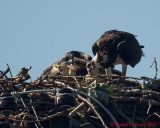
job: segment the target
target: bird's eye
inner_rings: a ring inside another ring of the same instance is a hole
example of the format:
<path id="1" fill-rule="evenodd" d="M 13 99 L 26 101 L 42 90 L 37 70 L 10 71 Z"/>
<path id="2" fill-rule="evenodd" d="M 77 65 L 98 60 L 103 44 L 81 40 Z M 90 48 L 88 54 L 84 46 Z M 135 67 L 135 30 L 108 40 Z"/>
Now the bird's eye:
<path id="1" fill-rule="evenodd" d="M 99 55 L 102 56 L 103 56 L 103 52 L 100 52 Z"/>

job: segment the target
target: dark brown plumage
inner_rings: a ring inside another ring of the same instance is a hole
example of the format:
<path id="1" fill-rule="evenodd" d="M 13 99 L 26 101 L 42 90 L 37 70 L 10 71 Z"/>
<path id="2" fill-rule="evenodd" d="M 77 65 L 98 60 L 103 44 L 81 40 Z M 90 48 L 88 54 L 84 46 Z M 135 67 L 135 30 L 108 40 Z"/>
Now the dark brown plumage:
<path id="1" fill-rule="evenodd" d="M 126 32 L 114 30 L 111 30 L 106 32 L 93 44 L 92 49 L 93 53 L 95 56 L 92 60 L 95 64 L 103 67 L 107 69 L 108 68 L 112 67 L 117 64 L 122 64 L 122 71 L 123 75 L 126 75 L 126 71 L 127 65 L 130 65 L 132 67 L 133 67 L 140 62 L 141 58 L 142 55 L 143 57 L 143 52 L 142 50 L 143 46 L 139 45 L 139 44 L 137 40 L 133 34 Z"/>

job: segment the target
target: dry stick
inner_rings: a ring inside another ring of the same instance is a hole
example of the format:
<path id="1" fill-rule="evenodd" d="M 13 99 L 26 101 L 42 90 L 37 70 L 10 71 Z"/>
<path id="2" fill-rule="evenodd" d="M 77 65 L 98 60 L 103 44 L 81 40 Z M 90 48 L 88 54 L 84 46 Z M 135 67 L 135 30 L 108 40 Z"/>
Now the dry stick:
<path id="1" fill-rule="evenodd" d="M 135 114 L 136 116 L 136 111 L 137 105 L 135 105 L 134 108 L 132 121 L 134 124 Z"/>
<path id="2" fill-rule="evenodd" d="M 26 111 L 28 111 L 26 106 L 21 96 L 20 99 Z M 24 125 L 23 124 L 23 123 L 24 122 L 21 122 L 20 126 Z M 23 121 L 25 117 L 25 116 L 24 114 L 23 119 L 22 121 Z"/>
<path id="3" fill-rule="evenodd" d="M 25 104 L 23 99 L 22 98 L 21 96 L 20 99 L 24 107 L 28 114 L 28 110 Z M 33 118 L 30 119 L 32 119 L 32 123 L 33 121 L 36 127 L 37 128 L 39 127 L 37 125 Z M 23 119 L 20 125 L 20 126 L 24 125 L 22 124 L 25 117 L 25 114 L 23 118 Z"/>
<path id="4" fill-rule="evenodd" d="M 1 87 L 4 92 L 5 90 L 5 86 L 2 84 L 0 84 L 0 89 Z"/>
<path id="5" fill-rule="evenodd" d="M 160 115 L 158 113 L 154 112 L 154 113 L 149 115 L 145 120 L 146 124 L 148 120 L 151 116 L 156 115 L 159 119 L 160 117 Z"/>
<path id="6" fill-rule="evenodd" d="M 120 97 L 116 96 L 115 98 L 115 96 L 111 96 L 111 98 L 115 99 L 114 100 L 128 102 L 138 102 L 136 101 L 147 103 L 149 102 L 149 99 L 145 99 L 132 97 Z M 160 103 L 153 100 L 152 99 L 152 104 L 155 105 L 156 105 L 160 106 Z"/>
<path id="7" fill-rule="evenodd" d="M 32 118 L 34 118 L 34 116 L 30 114 L 24 113 L 23 112 L 17 115 L 10 115 L 10 116 L 12 119 L 13 120 L 17 118 L 20 118 L 22 116 L 26 116 Z M 32 120 L 32 122 L 33 122 L 33 121 Z"/>
<path id="8" fill-rule="evenodd" d="M 79 89 L 81 87 L 77 79 L 75 79 L 77 78 L 73 76 L 74 79 Z"/>
<path id="9" fill-rule="evenodd" d="M 41 119 L 37 121 L 43 121 L 48 120 L 54 117 L 59 116 L 65 113 L 65 111 L 61 111 L 63 112 L 58 112 L 54 114 L 50 115 L 46 117 L 38 117 Z M 34 122 L 35 124 L 35 121 L 31 120 L 33 121 L 29 120 L 21 120 L 11 119 L 18 122 Z M 23 114 L 21 114 L 32 118 L 35 117 L 33 115 Z M 18 118 L 17 117 L 16 115 L 16 117 L 14 115 L 14 118 Z M 20 114 L 17 116 L 21 116 Z M 38 128 L 38 127 L 37 126 L 37 128 Z"/>
<path id="10" fill-rule="evenodd" d="M 156 113 L 152 113 L 155 115 L 159 117 L 160 119 L 160 115 L 159 114 L 155 112 Z"/>
<path id="11" fill-rule="evenodd" d="M 6 77 L 5 82 L 6 85 L 3 85 L 1 84 L 2 89 L 5 91 L 7 90 L 8 84 L 9 83 L 7 78 L 9 78 L 5 75 L 10 71 L 10 68 L 8 64 L 7 63 L 8 68 L 4 71 L 3 72 L 1 71 L 0 79 L 1 78 L 4 76 Z M 3 80 L 3 79 L 2 78 L 2 80 Z M 13 84 L 13 81 L 12 82 Z"/>
<path id="12" fill-rule="evenodd" d="M 134 114 L 130 111 L 132 110 L 127 110 L 126 108 L 125 112 L 129 115 L 133 115 Z M 136 120 L 138 120 L 143 123 L 144 123 L 144 121 L 140 116 L 139 118 L 137 115 Z"/>
<path id="13" fill-rule="evenodd" d="M 61 85 L 65 87 L 68 86 L 62 82 L 58 81 L 54 81 L 55 84 Z"/>
<path id="14" fill-rule="evenodd" d="M 8 64 L 6 65 L 8 66 L 11 78 L 13 78 L 13 77 L 12 73 Z M 11 79 L 11 83 L 13 87 L 14 86 L 13 81 L 13 79 Z M 14 88 L 13 89 L 14 91 Z"/>
<path id="15" fill-rule="evenodd" d="M 150 98 L 148 102 L 149 106 L 148 107 L 147 114 L 148 114 L 152 105 L 152 99 Z"/>
<path id="16" fill-rule="evenodd" d="M 104 122 L 102 118 L 95 108 L 90 102 L 79 95 L 77 95 L 79 99 L 80 99 L 86 103 L 91 107 L 94 112 L 98 117 L 100 120 L 102 124 L 105 128 L 108 128 Z"/>
<path id="17" fill-rule="evenodd" d="M 20 120 L 16 119 L 12 119 L 12 121 L 19 122 L 25 122 L 30 123 L 35 121 L 26 120 L 24 120 L 18 119 Z M 38 128 L 38 127 L 39 126 L 35 127 Z M 20 128 L 22 128 L 21 126 Z M 27 128 L 28 128 L 28 127 L 27 126 Z"/>
<path id="18" fill-rule="evenodd" d="M 156 58 L 154 56 L 154 59 L 150 67 L 151 68 L 155 62 L 155 68 L 156 72 L 154 80 L 155 79 L 157 79 L 157 75 L 158 71 Z"/>
<path id="19" fill-rule="evenodd" d="M 130 118 L 128 117 L 123 113 L 121 109 L 118 108 L 117 103 L 115 106 L 120 115 L 126 119 L 127 121 L 132 123 L 132 124 L 134 123 L 130 120 L 132 119 L 128 119 Z M 135 126 L 133 126 L 133 128 L 138 128 Z"/>
<path id="20" fill-rule="evenodd" d="M 10 69 L 7 63 L 8 68 L 4 71 L 2 72 L 1 70 L 0 78 L 1 78 L 7 74 L 10 70 Z"/>
<path id="21" fill-rule="evenodd" d="M 8 64 L 7 65 L 12 79 L 12 73 Z"/>
<path id="22" fill-rule="evenodd" d="M 116 78 L 125 78 L 139 80 L 152 81 L 150 82 L 156 81 L 154 79 L 145 77 L 138 78 L 132 77 L 118 76 L 113 76 Z M 76 78 L 90 78 L 94 79 L 99 78 L 104 78 L 106 81 L 106 76 L 107 78 L 111 76 L 106 75 L 100 75 L 98 76 L 74 76 Z M 49 75 L 48 78 L 53 80 L 53 78 L 73 78 L 73 76 L 58 76 Z M 10 81 L 14 79 L 15 78 L 10 79 L 9 77 L 8 82 L 12 82 Z M 107 81 L 116 81 L 118 80 L 113 80 L 107 79 Z M 40 81 L 39 83 L 45 83 L 41 81 Z"/>
<path id="23" fill-rule="evenodd" d="M 74 110 L 69 113 L 69 118 L 71 118 L 81 109 L 85 106 L 85 103 L 83 102 L 77 106 Z"/>
<path id="24" fill-rule="evenodd" d="M 87 94 L 80 91 L 77 91 L 78 94 L 85 96 L 93 100 L 96 103 L 103 109 L 111 118 L 114 121 L 114 123 L 117 123 L 117 121 L 116 118 L 109 112 L 109 110 L 102 104 L 99 101 L 94 98 L 93 97 L 89 96 Z M 72 88 L 73 87 L 67 86 L 68 88 L 70 88 L 71 90 L 75 90 Z M 62 86 L 66 86 L 65 84 L 61 82 L 60 83 L 62 83 Z M 120 128 L 119 126 L 116 126 L 117 128 Z M 59 82 L 58 82 L 59 83 Z"/>
<path id="25" fill-rule="evenodd" d="M 37 114 L 33 105 L 33 102 L 31 96 L 30 99 L 31 107 L 34 113 L 36 120 L 36 121 L 40 127 L 41 128 L 43 128 L 39 121 Z"/>
<path id="26" fill-rule="evenodd" d="M 76 78 L 105 78 L 106 79 L 106 76 L 108 78 L 112 76 L 108 75 L 99 75 L 97 76 L 74 76 Z M 122 78 L 131 79 L 140 80 L 144 80 L 143 76 L 142 78 L 131 77 L 123 76 L 113 76 L 116 78 Z M 73 76 L 57 76 L 50 75 L 47 77 L 51 79 L 56 78 L 73 78 Z M 154 81 L 151 79 L 147 79 L 149 80 L 145 80 L 148 81 Z M 106 80 L 110 81 L 112 81 L 114 80 L 108 79 Z"/>
<path id="27" fill-rule="evenodd" d="M 69 128 L 71 128 L 73 123 L 73 122 L 76 121 L 71 118 L 76 114 L 77 114 L 77 111 L 78 113 L 80 109 L 84 108 L 85 105 L 87 105 L 83 102 L 80 104 L 73 110 L 68 114 L 69 119 L 70 117 L 70 123 L 71 121 Z"/>
<path id="28" fill-rule="evenodd" d="M 82 97 L 78 95 L 79 98 L 85 102 L 90 106 L 91 106 L 91 107 L 95 113 L 99 118 L 105 128 L 108 128 L 105 124 L 102 118 L 99 114 L 95 109 L 93 105 Z M 57 84 L 60 84 L 64 86 L 67 86 L 63 83 L 58 81 L 53 81 Z M 72 89 L 74 88 L 68 87 Z M 82 104 L 82 106 L 83 106 L 83 105 Z"/>
<path id="29" fill-rule="evenodd" d="M 42 122 L 43 121 L 50 119 L 54 117 L 59 116 L 65 113 L 64 111 L 60 111 L 62 112 L 58 112 L 54 114 L 50 115 L 46 117 L 40 117 Z"/>
<path id="30" fill-rule="evenodd" d="M 80 99 L 86 103 L 90 106 L 91 106 L 91 107 L 100 120 L 101 121 L 103 126 L 106 128 L 108 128 L 105 124 L 102 118 L 99 114 L 94 107 L 90 102 L 79 95 L 77 95 L 79 99 Z M 70 86 L 69 88 L 73 90 L 72 86 L 71 88 Z"/>

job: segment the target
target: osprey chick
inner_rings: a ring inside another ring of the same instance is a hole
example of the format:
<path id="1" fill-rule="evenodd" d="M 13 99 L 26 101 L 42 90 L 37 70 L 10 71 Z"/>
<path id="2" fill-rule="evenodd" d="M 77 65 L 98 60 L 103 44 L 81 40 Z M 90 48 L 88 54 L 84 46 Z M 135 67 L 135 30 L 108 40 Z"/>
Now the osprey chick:
<path id="1" fill-rule="evenodd" d="M 56 75 L 71 76 L 83 76 L 87 74 L 88 73 L 86 67 L 86 63 L 87 61 L 91 61 L 92 59 L 93 58 L 89 55 L 85 53 L 77 51 L 71 51 L 67 53 L 62 57 L 62 58 L 44 70 L 40 77 L 44 77 L 49 75 L 58 76 Z"/>
<path id="2" fill-rule="evenodd" d="M 94 68 L 105 68 L 107 73 L 108 74 L 112 74 L 111 69 L 112 68 L 115 66 L 113 65 L 122 64 L 122 75 L 124 76 L 126 75 L 127 65 L 129 65 L 132 67 L 133 67 L 140 62 L 141 58 L 142 55 L 143 57 L 143 53 L 142 48 L 145 46 L 141 46 L 138 42 L 134 35 L 130 33 L 121 31 L 113 30 L 112 30 L 105 32 L 92 46 L 92 51 L 95 56 L 94 57 L 91 61 L 93 69 Z"/>

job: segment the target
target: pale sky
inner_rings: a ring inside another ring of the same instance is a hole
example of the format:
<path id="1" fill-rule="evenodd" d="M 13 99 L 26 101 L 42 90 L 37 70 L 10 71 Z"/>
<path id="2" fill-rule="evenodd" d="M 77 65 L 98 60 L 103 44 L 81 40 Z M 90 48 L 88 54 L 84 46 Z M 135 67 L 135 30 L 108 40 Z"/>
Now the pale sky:
<path id="1" fill-rule="evenodd" d="M 140 44 L 146 46 L 143 50 L 145 54 L 140 63 L 135 66 L 135 68 L 128 67 L 127 76 L 133 76 L 135 77 L 146 76 L 154 78 L 155 74 L 155 69 L 150 67 L 155 56 L 157 59 L 158 69 L 160 66 L 160 49 L 159 51 L 160 43 L 159 39 L 160 21 L 160 0 L 86 0 L 0 0 L 0 47 L 1 45 L 0 54 L 0 70 L 5 70 L 8 63 L 11 68 L 12 74 L 16 74 L 23 67 L 27 67 L 32 66 L 32 68 L 29 72 L 33 80 L 40 76 L 44 69 L 61 58 L 66 53 L 72 50 L 75 50 L 87 53 L 93 57 L 93 54 L 91 48 L 93 43 L 106 31 L 114 29 L 129 32 L 135 35 L 139 35 L 136 37 Z M 116 68 L 121 69 L 121 65 Z"/>

